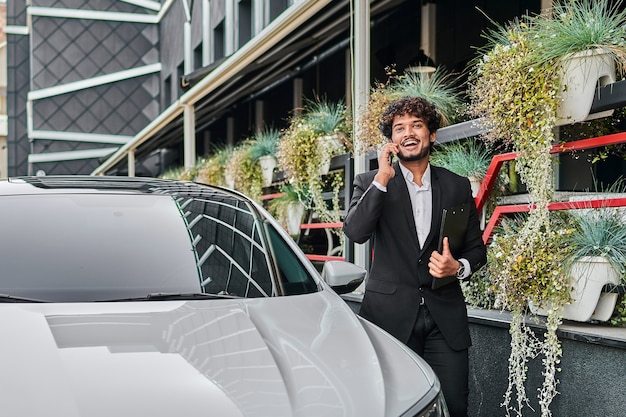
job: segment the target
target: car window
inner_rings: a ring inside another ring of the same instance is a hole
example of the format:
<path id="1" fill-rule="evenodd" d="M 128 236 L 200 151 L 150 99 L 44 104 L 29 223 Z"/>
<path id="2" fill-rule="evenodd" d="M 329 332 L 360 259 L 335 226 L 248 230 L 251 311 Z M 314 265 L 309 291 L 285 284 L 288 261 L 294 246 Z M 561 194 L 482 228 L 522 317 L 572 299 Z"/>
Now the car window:
<path id="1" fill-rule="evenodd" d="M 211 196 L 211 198 L 205 197 L 183 198 L 179 203 L 193 241 L 201 276 L 201 285 L 206 293 L 222 293 L 246 297 L 270 296 L 276 293 L 268 266 L 268 259 L 260 237 L 259 222 L 246 204 L 237 199 L 223 196 Z"/>
<path id="2" fill-rule="evenodd" d="M 0 207 L 0 293 L 52 301 L 92 301 L 144 296 L 153 293 L 191 293 L 200 292 L 247 297 L 258 297 L 295 294 L 317 291 L 317 284 L 281 235 L 241 198 L 217 191 L 194 194 L 69 194 L 10 196 L 1 197 Z"/>
<path id="3" fill-rule="evenodd" d="M 176 205 L 169 196 L 101 195 L 69 194 L 65 195 L 36 195 L 3 197 L 0 202 L 0 293 L 25 296 L 54 301 L 85 301 L 144 295 L 151 292 L 193 292 L 198 290 L 197 270 L 192 245 Z"/>
<path id="4" fill-rule="evenodd" d="M 268 230 L 272 245 L 273 253 L 277 264 L 278 276 L 278 280 L 282 293 L 290 295 L 308 293 L 316 291 L 317 287 L 316 283 L 312 280 L 308 272 L 302 265 L 300 261 L 275 228 L 271 227 Z"/>

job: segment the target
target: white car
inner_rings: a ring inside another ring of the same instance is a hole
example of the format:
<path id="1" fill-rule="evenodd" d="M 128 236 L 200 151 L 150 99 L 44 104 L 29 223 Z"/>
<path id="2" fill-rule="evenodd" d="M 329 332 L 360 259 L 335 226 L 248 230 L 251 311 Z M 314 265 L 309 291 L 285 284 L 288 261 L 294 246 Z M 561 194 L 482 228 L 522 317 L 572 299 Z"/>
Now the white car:
<path id="1" fill-rule="evenodd" d="M 423 360 L 385 332 L 357 316 L 337 293 L 353 291 L 364 279 L 365 271 L 349 262 L 327 262 L 321 277 L 292 239 L 260 205 L 231 190 L 189 182 L 123 177 L 64 176 L 11 178 L 0 182 L 0 315 L 2 372 L 0 376 L 2 415 L 14 417 L 209 416 L 225 417 L 338 416 L 446 416 L 447 411 L 436 376 Z"/>

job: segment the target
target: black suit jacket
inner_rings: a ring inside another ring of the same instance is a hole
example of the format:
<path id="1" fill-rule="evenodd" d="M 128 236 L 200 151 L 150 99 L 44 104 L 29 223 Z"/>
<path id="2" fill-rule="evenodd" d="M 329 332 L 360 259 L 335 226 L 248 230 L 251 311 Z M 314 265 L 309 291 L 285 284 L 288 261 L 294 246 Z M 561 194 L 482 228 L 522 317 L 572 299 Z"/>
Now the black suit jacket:
<path id="1" fill-rule="evenodd" d="M 363 243 L 371 239 L 373 258 L 359 315 L 378 325 L 406 344 L 409 340 L 416 320 L 422 295 L 432 316 L 444 337 L 452 349 L 459 350 L 466 349 L 471 345 L 465 301 L 458 280 L 435 290 L 431 289 L 432 277 L 428 270 L 428 263 L 432 252 L 437 249 L 442 209 L 456 206 L 471 201 L 469 223 L 463 244 L 453 257 L 468 259 L 473 273 L 486 263 L 486 249 L 482 239 L 478 215 L 471 192 L 469 180 L 441 167 L 431 166 L 432 208 L 432 220 L 429 234 L 423 248 L 419 246 L 409 193 L 402 172 L 396 161 L 395 175 L 387 185 L 387 192 L 382 192 L 372 184 L 376 171 L 366 172 L 355 177 L 353 193 L 343 227 L 346 236 L 357 243 Z"/>

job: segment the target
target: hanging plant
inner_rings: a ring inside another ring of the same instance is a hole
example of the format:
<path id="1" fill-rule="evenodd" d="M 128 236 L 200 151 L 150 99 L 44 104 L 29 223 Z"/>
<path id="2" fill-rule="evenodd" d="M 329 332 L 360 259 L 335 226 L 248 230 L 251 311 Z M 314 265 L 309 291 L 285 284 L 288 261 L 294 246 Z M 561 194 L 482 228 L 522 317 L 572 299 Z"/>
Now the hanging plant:
<path id="1" fill-rule="evenodd" d="M 249 140 L 241 143 L 234 149 L 226 164 L 225 173 L 231 174 L 233 181 L 233 188 L 245 194 L 256 201 L 261 202 L 263 175 L 258 161 L 254 160 L 251 155 L 252 144 Z"/>
<path id="2" fill-rule="evenodd" d="M 343 186 L 343 172 L 328 172 L 328 167 L 332 158 L 348 152 L 351 147 L 350 123 L 347 114 L 346 107 L 341 103 L 332 103 L 324 100 L 314 102 L 308 101 L 301 114 L 295 115 L 290 121 L 288 128 L 282 132 L 278 147 L 278 156 L 279 165 L 287 175 L 288 183 L 299 193 L 308 195 L 307 208 L 313 210 L 317 215 L 321 223 L 341 222 L 341 211 L 339 201 L 339 192 Z M 325 199 L 325 192 L 329 187 L 332 192 L 330 203 Z M 333 228 L 334 233 L 342 239 L 343 234 Z"/>
<path id="3" fill-rule="evenodd" d="M 225 170 L 226 164 L 233 152 L 233 148 L 228 146 L 222 145 L 224 146 L 217 146 L 213 148 L 210 155 L 204 159 L 203 163 L 201 164 L 196 177 L 196 181 L 209 184 L 222 186 L 226 185 L 225 176 Z"/>
<path id="4" fill-rule="evenodd" d="M 487 45 L 474 63 L 474 70 L 470 80 L 471 115 L 482 120 L 487 131 L 483 138 L 490 146 L 503 146 L 517 152 L 516 171 L 527 187 L 531 211 L 514 233 L 497 233 L 489 251 L 489 266 L 493 271 L 494 287 L 502 307 L 511 311 L 511 354 L 509 360 L 509 385 L 504 398 L 503 406 L 519 415 L 529 402 L 524 388 L 527 361 L 539 354 L 543 354 L 544 380 L 538 396 L 542 417 L 551 416 L 550 405 L 557 392 L 556 370 L 562 353 L 556 330 L 562 319 L 563 306 L 569 301 L 570 288 L 568 271 L 563 266 L 569 250 L 562 239 L 567 232 L 552 222 L 548 207 L 553 195 L 553 162 L 550 151 L 555 142 L 554 128 L 560 120 L 558 114 L 562 94 L 570 87 L 562 81 L 563 66 L 572 54 L 594 49 L 590 55 L 605 51 L 623 68 L 625 13 L 603 1 L 569 1 L 556 4 L 552 13 L 523 18 L 497 28 L 486 35 Z M 548 309 L 546 329 L 543 339 L 534 337 L 524 320 L 529 301 Z"/>

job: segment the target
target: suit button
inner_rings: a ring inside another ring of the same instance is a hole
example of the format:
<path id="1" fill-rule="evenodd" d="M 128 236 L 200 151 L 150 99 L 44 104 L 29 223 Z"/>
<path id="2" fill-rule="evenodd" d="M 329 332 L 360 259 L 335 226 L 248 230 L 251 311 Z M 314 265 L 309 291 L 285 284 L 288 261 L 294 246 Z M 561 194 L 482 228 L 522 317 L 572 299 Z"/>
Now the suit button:
<path id="1" fill-rule="evenodd" d="M 419 291 L 423 293 L 424 291 L 424 287 L 419 287 Z"/>
<path id="2" fill-rule="evenodd" d="M 421 259 L 419 259 L 418 262 L 419 265 L 422 265 L 423 264 L 423 260 Z"/>

